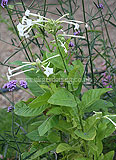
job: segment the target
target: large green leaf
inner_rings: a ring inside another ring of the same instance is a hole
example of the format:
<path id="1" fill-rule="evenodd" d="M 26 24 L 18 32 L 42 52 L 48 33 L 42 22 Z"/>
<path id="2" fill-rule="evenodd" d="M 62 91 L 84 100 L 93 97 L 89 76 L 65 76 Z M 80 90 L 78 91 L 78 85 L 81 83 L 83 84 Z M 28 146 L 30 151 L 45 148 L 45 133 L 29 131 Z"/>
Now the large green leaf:
<path id="1" fill-rule="evenodd" d="M 86 158 L 82 156 L 84 155 L 77 153 L 71 153 L 67 158 L 67 160 L 92 160 L 90 159 L 86 157 Z"/>
<path id="2" fill-rule="evenodd" d="M 57 146 L 57 144 L 55 143 L 53 144 L 52 144 L 41 149 L 38 150 L 40 151 L 37 151 L 32 157 L 31 155 L 31 160 L 32 160 L 39 157 L 40 156 L 50 151 L 54 150 Z"/>
<path id="3" fill-rule="evenodd" d="M 113 107 L 113 104 L 110 102 L 105 101 L 105 100 L 100 99 L 96 101 L 92 104 L 92 105 L 85 110 L 86 112 L 99 111 L 101 109 L 106 112 L 107 112 L 107 111 L 109 107 Z"/>
<path id="4" fill-rule="evenodd" d="M 112 123 L 107 121 L 108 123 L 107 122 L 107 127 L 105 131 L 105 138 L 109 136 L 115 131 L 115 127 L 113 123 L 112 125 Z"/>
<path id="5" fill-rule="evenodd" d="M 47 119 L 38 127 L 39 135 L 42 136 L 52 128 L 58 123 L 58 116 L 52 116 Z"/>
<path id="6" fill-rule="evenodd" d="M 38 142 L 43 141 L 47 141 L 47 138 L 42 136 L 42 137 L 39 135 L 38 130 L 35 130 L 25 135 L 28 137 L 28 138 L 34 141 L 40 141 Z"/>
<path id="7" fill-rule="evenodd" d="M 63 113 L 63 110 L 59 107 L 52 106 L 54 107 L 50 109 L 47 113 L 47 115 L 52 115 L 50 114 L 55 115 L 59 115 Z"/>
<path id="8" fill-rule="evenodd" d="M 107 153 L 104 155 L 104 160 L 113 160 L 114 155 L 114 151 L 111 151 Z"/>
<path id="9" fill-rule="evenodd" d="M 60 133 L 53 131 L 52 131 L 48 134 L 47 139 L 52 143 L 56 143 L 61 141 Z"/>
<path id="10" fill-rule="evenodd" d="M 62 88 L 60 89 L 53 94 L 48 101 L 48 103 L 56 105 L 66 106 L 71 107 L 76 107 L 76 105 L 77 105 L 73 95 L 68 91 L 64 88 Z"/>
<path id="11" fill-rule="evenodd" d="M 26 79 L 28 87 L 30 90 L 34 95 L 35 97 L 36 95 L 36 97 L 41 95 L 44 94 L 45 91 L 43 90 L 35 80 L 36 79 L 31 78 L 28 76 L 26 76 Z"/>
<path id="12" fill-rule="evenodd" d="M 85 108 L 89 107 L 91 105 L 96 101 L 99 100 L 101 95 L 107 92 L 113 90 L 109 88 L 104 88 L 102 89 L 93 89 L 87 91 L 87 93 L 86 91 L 82 97 L 82 106 L 83 104 Z"/>
<path id="13" fill-rule="evenodd" d="M 63 63 L 63 62 L 60 56 L 53 58 L 49 60 L 54 66 L 60 69 L 64 70 L 65 69 Z M 54 53 L 51 55 L 50 53 L 46 53 L 46 57 L 49 58 L 56 55 L 58 54 Z"/>
<path id="14" fill-rule="evenodd" d="M 72 129 L 72 124 L 67 122 L 66 120 L 59 120 L 58 124 L 55 126 L 57 129 L 67 133 L 70 132 L 71 127 Z"/>
<path id="15" fill-rule="evenodd" d="M 44 105 L 38 108 L 31 108 L 23 102 L 21 101 L 17 103 L 16 102 L 15 109 L 14 110 L 15 114 L 26 117 L 36 116 L 41 114 L 45 109 L 49 107 L 48 105 Z"/>
<path id="16" fill-rule="evenodd" d="M 74 64 L 74 68 L 70 71 L 68 77 L 70 81 L 71 79 L 71 85 L 69 82 L 68 86 L 70 89 L 71 90 L 77 89 L 78 87 L 78 86 L 82 80 L 82 78 L 84 70 L 83 63 L 82 65 L 81 61 L 77 60 L 73 62 Z M 73 85 L 73 89 L 72 87 Z"/>
<path id="17" fill-rule="evenodd" d="M 64 143 L 60 143 L 57 147 L 56 149 L 56 153 L 60 153 L 64 151 L 69 151 L 73 148 L 68 144 Z"/>
<path id="18" fill-rule="evenodd" d="M 41 95 L 32 101 L 29 105 L 30 108 L 40 108 L 38 107 L 45 105 L 43 104 L 47 104 L 48 99 L 50 98 L 51 94 L 50 92 L 46 92 L 42 95 Z"/>
<path id="19" fill-rule="evenodd" d="M 94 139 L 96 135 L 96 131 L 95 128 L 90 129 L 88 132 L 82 132 L 82 131 L 77 129 L 77 131 L 76 129 L 74 133 L 79 137 L 85 140 L 93 140 Z"/>

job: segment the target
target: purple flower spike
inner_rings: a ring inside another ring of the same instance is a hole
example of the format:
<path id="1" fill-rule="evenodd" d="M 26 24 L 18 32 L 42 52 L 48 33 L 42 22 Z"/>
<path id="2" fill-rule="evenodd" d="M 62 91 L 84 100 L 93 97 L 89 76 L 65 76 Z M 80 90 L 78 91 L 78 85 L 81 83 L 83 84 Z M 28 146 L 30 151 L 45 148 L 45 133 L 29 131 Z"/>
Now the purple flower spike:
<path id="1" fill-rule="evenodd" d="M 26 89 L 27 87 L 27 82 L 23 80 L 20 80 L 19 82 L 20 86 Z"/>
<path id="2" fill-rule="evenodd" d="M 13 91 L 16 87 L 17 80 L 13 80 L 9 82 L 8 81 L 7 88 L 10 90 L 8 91 Z"/>
<path id="3" fill-rule="evenodd" d="M 70 40 L 69 47 L 74 47 L 74 45 Z"/>
<path id="4" fill-rule="evenodd" d="M 76 31 L 78 32 L 74 32 L 75 37 L 76 36 L 80 34 L 80 31 Z"/>
<path id="5" fill-rule="evenodd" d="M 13 110 L 13 106 L 9 106 L 7 112 L 11 112 Z"/>
<path id="6" fill-rule="evenodd" d="M 105 88 L 112 88 L 112 85 L 110 85 Z"/>
<path id="7" fill-rule="evenodd" d="M 9 0 L 2 0 L 1 5 L 4 9 L 5 5 L 7 5 L 8 1 Z"/>
<path id="8" fill-rule="evenodd" d="M 4 84 L 3 88 L 9 89 L 9 91 L 13 91 L 16 87 L 17 80 L 14 80 L 10 81 L 8 83 Z"/>

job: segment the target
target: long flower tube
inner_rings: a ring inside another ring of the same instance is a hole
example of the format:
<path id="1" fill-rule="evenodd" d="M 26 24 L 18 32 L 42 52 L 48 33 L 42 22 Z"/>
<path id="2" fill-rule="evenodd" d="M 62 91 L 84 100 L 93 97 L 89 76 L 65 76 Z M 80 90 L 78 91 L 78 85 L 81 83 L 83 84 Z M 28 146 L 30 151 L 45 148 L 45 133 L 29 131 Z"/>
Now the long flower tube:
<path id="1" fill-rule="evenodd" d="M 116 115 L 107 115 L 102 118 L 104 118 L 108 119 L 115 127 L 116 129 L 116 123 L 110 118 L 108 117 L 116 117 Z"/>
<path id="2" fill-rule="evenodd" d="M 49 67 L 50 63 L 49 60 L 57 57 L 60 56 L 59 54 L 57 55 L 53 55 L 55 56 L 50 57 L 47 59 L 43 61 L 39 60 L 41 59 L 36 59 L 36 62 L 22 62 L 24 65 L 17 67 L 13 69 L 9 69 L 11 68 L 9 66 L 8 70 L 7 74 L 6 72 L 7 78 L 10 82 L 10 78 L 14 76 L 16 76 L 23 73 L 30 71 L 35 70 L 34 68 L 26 69 L 26 70 L 14 73 L 13 72 L 17 71 L 23 68 L 23 67 L 30 66 L 41 66 L 39 67 L 44 69 L 44 71 L 43 71 L 46 76 L 49 77 L 49 75 L 53 74 L 53 68 L 51 68 Z M 45 68 L 46 63 L 47 65 Z"/>

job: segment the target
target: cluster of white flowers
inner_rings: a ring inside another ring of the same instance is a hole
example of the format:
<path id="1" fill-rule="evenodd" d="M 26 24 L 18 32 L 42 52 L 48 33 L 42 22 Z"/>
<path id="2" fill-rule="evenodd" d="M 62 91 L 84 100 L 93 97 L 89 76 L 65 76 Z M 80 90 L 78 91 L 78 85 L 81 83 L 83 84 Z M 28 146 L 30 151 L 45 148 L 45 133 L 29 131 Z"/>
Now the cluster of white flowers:
<path id="1" fill-rule="evenodd" d="M 24 65 L 17 67 L 13 69 L 9 68 L 11 67 L 8 68 L 7 77 L 9 81 L 11 77 L 16 76 L 23 73 L 34 70 L 34 68 L 27 69 L 23 71 L 17 72 L 18 71 L 21 69 L 25 68 L 23 67 L 31 66 L 35 66 L 39 65 L 44 71 L 43 71 L 46 76 L 49 77 L 52 73 L 53 75 L 53 68 L 51 68 L 49 67 L 50 63 L 48 60 L 55 58 L 61 55 L 58 55 L 60 54 L 53 56 L 43 61 L 40 61 L 40 59 L 36 59 L 36 62 L 23 62 Z M 47 65 L 45 68 L 46 63 Z"/>
<path id="2" fill-rule="evenodd" d="M 45 17 L 38 15 L 40 14 L 34 14 L 29 12 L 31 11 L 27 10 L 26 9 L 25 16 L 23 16 L 22 21 L 22 23 L 19 23 L 17 26 L 18 32 L 19 30 L 19 35 L 23 37 L 28 38 L 29 37 L 29 33 L 31 30 L 33 25 L 37 24 L 38 25 L 43 27 L 44 26 L 40 23 L 42 22 L 47 22 L 47 21 L 42 19 L 44 18 L 45 19 Z M 30 17 L 28 16 L 34 16 L 38 17 L 37 20 L 33 20 L 29 18 L 26 17 Z"/>
<path id="3" fill-rule="evenodd" d="M 50 19 L 42 16 L 39 14 L 32 13 L 28 10 L 26 10 L 25 15 L 24 17 L 23 15 L 22 22 L 23 23 L 19 23 L 17 26 L 18 32 L 19 30 L 19 35 L 24 37 L 27 38 L 29 37 L 29 33 L 31 30 L 33 25 L 37 24 L 37 25 L 41 27 L 45 27 L 46 26 L 42 23 L 45 22 L 43 23 L 48 22 L 49 22 Z M 68 24 L 73 25 L 75 30 L 79 30 L 80 24 L 84 24 L 85 23 L 81 21 L 71 20 L 60 20 L 63 18 L 67 15 L 69 14 L 66 14 L 64 15 L 55 21 L 57 22 L 55 23 L 59 22 L 61 23 L 59 24 L 64 23 Z M 65 33 L 61 35 L 64 36 L 75 37 L 80 38 L 84 38 L 86 37 L 82 36 L 68 35 L 64 32 Z M 32 18 L 31 20 L 31 17 L 35 17 L 37 18 L 36 20 Z M 85 25 L 86 29 L 88 26 L 86 23 Z M 63 31 L 62 28 L 61 31 Z"/>

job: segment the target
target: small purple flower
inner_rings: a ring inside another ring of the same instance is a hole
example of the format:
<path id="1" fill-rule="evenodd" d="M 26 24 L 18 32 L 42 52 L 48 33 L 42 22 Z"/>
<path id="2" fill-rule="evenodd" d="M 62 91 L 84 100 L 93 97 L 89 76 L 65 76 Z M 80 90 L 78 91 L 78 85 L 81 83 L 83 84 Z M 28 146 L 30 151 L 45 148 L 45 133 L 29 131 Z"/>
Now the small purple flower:
<path id="1" fill-rule="evenodd" d="M 19 82 L 20 86 L 26 89 L 27 87 L 27 82 L 23 80 L 20 80 Z"/>
<path id="2" fill-rule="evenodd" d="M 74 45 L 70 40 L 69 47 L 74 47 Z"/>
<path id="3" fill-rule="evenodd" d="M 105 88 L 112 88 L 112 85 L 110 85 Z"/>
<path id="4" fill-rule="evenodd" d="M 75 37 L 76 36 L 80 34 L 80 31 L 76 31 L 78 32 L 74 32 Z"/>
<path id="5" fill-rule="evenodd" d="M 13 91 L 16 87 L 17 80 L 12 80 L 8 82 L 9 83 L 4 84 L 3 88 L 9 89 L 9 91 Z"/>
<path id="6" fill-rule="evenodd" d="M 100 4 L 96 6 L 99 8 L 104 9 L 104 8 L 103 4 Z"/>
<path id="7" fill-rule="evenodd" d="M 5 5 L 7 5 L 8 1 L 9 0 L 2 0 L 1 5 L 4 9 Z"/>
<path id="8" fill-rule="evenodd" d="M 13 110 L 13 106 L 9 106 L 7 112 L 11 112 Z"/>

